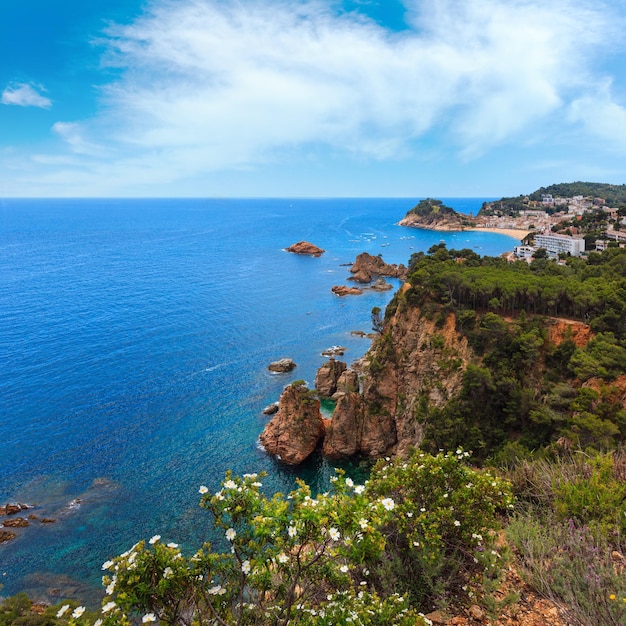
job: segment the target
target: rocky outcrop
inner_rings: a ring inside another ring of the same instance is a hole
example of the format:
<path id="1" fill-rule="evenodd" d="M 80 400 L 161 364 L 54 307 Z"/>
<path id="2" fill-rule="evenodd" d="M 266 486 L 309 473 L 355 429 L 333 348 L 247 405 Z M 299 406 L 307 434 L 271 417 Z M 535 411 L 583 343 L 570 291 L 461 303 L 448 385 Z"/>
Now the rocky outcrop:
<path id="1" fill-rule="evenodd" d="M 17 535 L 13 532 L 0 529 L 0 544 L 7 542 L 15 538 Z"/>
<path id="2" fill-rule="evenodd" d="M 289 358 L 284 358 L 277 361 L 273 362 L 269 364 L 268 369 L 273 372 L 280 373 L 284 373 L 292 371 L 296 366 L 295 362 Z"/>
<path id="3" fill-rule="evenodd" d="M 340 356 L 345 353 L 346 349 L 345 347 L 335 345 L 323 351 L 322 351 L 321 355 L 327 357 L 336 356 Z"/>
<path id="4" fill-rule="evenodd" d="M 325 434 L 323 448 L 323 454 L 331 459 L 336 460 L 356 455 L 361 451 L 361 442 L 363 427 L 363 412 L 364 406 L 361 397 L 358 393 L 351 391 L 340 396 Z"/>
<path id="5" fill-rule="evenodd" d="M 347 367 L 346 362 L 338 361 L 331 357 L 331 358 L 318 369 L 315 379 L 315 388 L 321 396 L 328 398 L 337 392 L 338 382 L 342 374 L 346 371 Z"/>
<path id="6" fill-rule="evenodd" d="M 370 288 L 371 290 L 378 291 L 388 291 L 393 289 L 393 285 L 387 282 L 383 277 L 379 277 Z"/>
<path id="7" fill-rule="evenodd" d="M 276 402 L 266 406 L 263 410 L 263 414 L 266 415 L 272 415 L 276 413 L 279 408 L 279 404 L 280 403 Z"/>
<path id="8" fill-rule="evenodd" d="M 325 251 L 325 250 L 318 247 L 311 243 L 304 241 L 300 241 L 286 248 L 287 251 L 295 254 L 306 255 L 317 257 L 321 256 Z"/>
<path id="9" fill-rule="evenodd" d="M 31 508 L 27 505 L 22 503 L 17 503 L 13 504 L 9 503 L 4 506 L 0 506 L 0 515 L 13 515 L 19 513 L 24 510 Z"/>
<path id="10" fill-rule="evenodd" d="M 385 263 L 381 256 L 373 256 L 366 252 L 364 252 L 358 255 L 350 270 L 353 275 L 351 280 L 361 283 L 369 283 L 375 278 L 383 276 L 389 277 L 393 277 L 405 280 L 407 276 L 407 269 L 403 264 L 397 265 Z"/>
<path id="11" fill-rule="evenodd" d="M 14 528 L 25 527 L 29 525 L 29 521 L 25 518 L 17 517 L 19 518 L 12 518 L 4 521 L 2 524 L 3 527 L 10 527 Z"/>
<path id="12" fill-rule="evenodd" d="M 320 412 L 320 402 L 302 382 L 297 382 L 286 387 L 281 396 L 278 411 L 264 429 L 260 437 L 261 443 L 268 453 L 276 456 L 285 463 L 291 465 L 300 464 L 311 455 L 318 445 L 324 433 L 324 426 Z"/>
<path id="13" fill-rule="evenodd" d="M 363 294 L 363 290 L 355 287 L 342 286 L 336 285 L 331 288 L 331 291 L 336 295 L 341 297 L 349 295 L 359 295 Z"/>
<path id="14" fill-rule="evenodd" d="M 342 394 L 350 392 L 355 392 L 359 391 L 359 381 L 357 372 L 352 369 L 346 369 L 340 376 L 337 382 L 336 391 L 333 395 L 333 398 L 337 399 L 338 394 Z"/>

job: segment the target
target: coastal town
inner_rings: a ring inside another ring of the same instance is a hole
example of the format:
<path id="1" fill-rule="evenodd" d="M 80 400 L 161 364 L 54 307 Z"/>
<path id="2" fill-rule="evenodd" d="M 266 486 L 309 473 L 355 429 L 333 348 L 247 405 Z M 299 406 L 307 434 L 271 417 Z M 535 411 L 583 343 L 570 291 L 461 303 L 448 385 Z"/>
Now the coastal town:
<path id="1" fill-rule="evenodd" d="M 519 235 L 523 245 L 516 246 L 510 258 L 532 260 L 539 249 L 544 249 L 549 257 L 570 256 L 582 256 L 591 250 L 602 251 L 612 244 L 621 247 L 626 246 L 626 231 L 620 230 L 626 223 L 624 209 L 609 205 L 605 199 L 580 196 L 570 197 L 554 197 L 550 194 L 542 194 L 541 200 L 532 200 L 527 196 L 522 199 L 527 208 L 519 209 L 514 215 L 506 214 L 503 202 L 487 203 L 485 211 L 481 211 L 474 219 L 476 229 L 487 229 L 497 231 L 507 230 L 511 234 Z M 599 237 L 589 238 L 590 229 L 586 227 L 592 214 L 594 218 L 592 223 L 600 227 Z"/>
<path id="2" fill-rule="evenodd" d="M 511 261 L 522 260 L 529 262 L 537 258 L 552 258 L 563 263 L 566 257 L 582 257 L 593 251 L 601 252 L 609 247 L 626 247 L 626 229 L 622 230 L 626 224 L 626 204 L 621 200 L 585 195 L 564 196 L 535 192 L 533 194 L 484 203 L 477 215 L 464 215 L 445 205 L 439 200 L 427 199 L 420 201 L 398 224 L 405 226 L 445 231 L 469 230 L 500 233 L 519 239 L 520 244 L 505 256 Z"/>

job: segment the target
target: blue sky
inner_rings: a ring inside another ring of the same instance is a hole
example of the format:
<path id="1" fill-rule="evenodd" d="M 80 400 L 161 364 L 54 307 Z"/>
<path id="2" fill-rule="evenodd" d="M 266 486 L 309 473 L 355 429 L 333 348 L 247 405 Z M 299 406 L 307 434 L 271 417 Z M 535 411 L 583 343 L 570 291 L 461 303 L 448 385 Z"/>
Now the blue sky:
<path id="1" fill-rule="evenodd" d="M 626 4 L 619 0 L 151 0 L 23 0 L 3 5 L 0 23 L 0 197 L 23 196 L 497 196 L 522 194 L 551 183 L 577 180 L 626 183 Z"/>

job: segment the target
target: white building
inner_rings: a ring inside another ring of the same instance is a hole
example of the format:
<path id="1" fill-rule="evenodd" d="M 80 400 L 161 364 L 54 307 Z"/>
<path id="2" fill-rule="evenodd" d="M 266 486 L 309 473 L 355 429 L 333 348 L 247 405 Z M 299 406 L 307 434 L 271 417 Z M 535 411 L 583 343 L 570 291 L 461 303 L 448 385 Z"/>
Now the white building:
<path id="1" fill-rule="evenodd" d="M 525 259 L 529 260 L 532 259 L 533 255 L 537 248 L 530 246 L 514 246 L 514 254 L 516 258 L 521 259 Z"/>
<path id="2" fill-rule="evenodd" d="M 571 237 L 566 235 L 548 234 L 536 234 L 534 238 L 534 244 L 535 248 L 545 248 L 550 254 L 568 253 L 572 256 L 578 256 L 585 251 L 585 240 L 581 237 Z"/>

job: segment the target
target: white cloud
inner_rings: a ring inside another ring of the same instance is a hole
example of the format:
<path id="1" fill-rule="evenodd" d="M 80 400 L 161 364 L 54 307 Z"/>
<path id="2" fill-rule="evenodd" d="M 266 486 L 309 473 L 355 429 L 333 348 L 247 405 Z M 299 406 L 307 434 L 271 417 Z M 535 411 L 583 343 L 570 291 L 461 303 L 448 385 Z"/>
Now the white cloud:
<path id="1" fill-rule="evenodd" d="M 11 84 L 6 87 L 1 96 L 1 103 L 7 105 L 15 105 L 25 107 L 33 106 L 46 109 L 52 107 L 52 101 L 45 96 L 41 95 L 40 91 L 46 91 L 42 87 L 24 83 L 18 84 Z"/>
<path id="2" fill-rule="evenodd" d="M 331 0 L 242 0 L 236 3 L 219 0 L 157 0 L 150 10 L 131 24 L 112 27 L 101 42 L 106 48 L 104 63 L 116 67 L 121 78 L 104 88 L 102 113 L 79 124 L 60 122 L 53 127 L 75 153 L 93 156 L 93 165 L 76 179 L 93 185 L 104 176 L 113 185 L 163 183 L 209 172 L 255 167 L 323 148 L 340 155 L 367 159 L 403 159 L 419 150 L 474 158 L 505 142 L 543 144 L 553 134 L 576 125 L 585 131 L 601 132 L 586 97 L 606 77 L 596 76 L 595 61 L 608 53 L 621 28 L 616 12 L 600 1 L 576 0 L 406 0 L 408 29 L 397 34 L 360 15 L 333 13 Z M 623 108 L 606 95 L 603 111 L 619 121 Z M 71 179 L 71 168 L 62 175 Z"/>
<path id="3" fill-rule="evenodd" d="M 587 57 L 609 36 L 609 16 L 597 3 L 595 10 L 578 1 L 433 0 L 412 3 L 413 30 L 397 35 L 361 17 L 332 15 L 324 3 L 269 2 L 226 3 L 199 0 L 159 5 L 132 25 L 111 30 L 112 59 L 126 70 L 123 79 L 107 89 L 108 104 L 119 114 L 121 137 L 142 149 L 201 155 L 205 167 L 241 165 L 268 158 L 275 149 L 317 142 L 371 157 L 386 158 L 403 153 L 412 141 L 439 124 L 446 124 L 449 138 L 467 154 L 478 153 L 515 135 L 559 109 L 572 92 L 591 80 Z"/>
<path id="4" fill-rule="evenodd" d="M 601 140 L 606 147 L 623 152 L 626 145 L 626 107 L 614 101 L 611 91 L 611 82 L 607 81 L 597 89 L 573 101 L 569 109 L 569 118 L 572 122 L 582 124 L 589 134 Z"/>
<path id="5" fill-rule="evenodd" d="M 52 126 L 52 130 L 66 142 L 72 151 L 76 154 L 104 156 L 104 152 L 103 148 L 90 142 L 84 138 L 84 132 L 81 124 L 73 122 L 57 122 Z"/>

